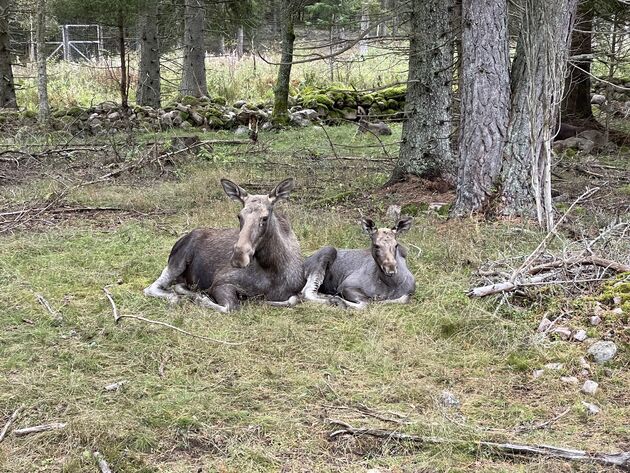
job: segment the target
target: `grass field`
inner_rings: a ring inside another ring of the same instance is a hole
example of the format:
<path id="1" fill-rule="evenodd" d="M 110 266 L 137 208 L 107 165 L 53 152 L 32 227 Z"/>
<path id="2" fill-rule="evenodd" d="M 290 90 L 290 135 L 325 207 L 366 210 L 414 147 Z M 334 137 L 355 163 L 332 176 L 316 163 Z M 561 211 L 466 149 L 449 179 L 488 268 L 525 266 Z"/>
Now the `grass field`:
<path id="1" fill-rule="evenodd" d="M 223 195 L 217 180 L 224 177 L 266 189 L 287 175 L 296 175 L 298 188 L 294 199 L 284 206 L 306 255 L 326 244 L 348 247 L 368 246 L 357 222 L 360 211 L 384 223 L 387 206 L 410 196 L 380 191 L 391 162 L 375 140 L 354 137 L 354 128 L 340 127 L 329 130 L 332 142 L 364 148 L 337 148 L 339 159 L 333 159 L 326 137 L 316 128 L 261 135 L 259 148 L 221 146 L 178 157 L 158 168 L 145 169 L 91 186 L 73 188 L 73 182 L 105 173 L 111 156 L 88 152 L 55 159 L 55 163 L 32 163 L 32 177 L 0 185 L 0 205 L 11 210 L 44 199 L 70 185 L 63 205 L 112 207 L 118 210 L 48 215 L 0 236 L 0 428 L 18 406 L 25 407 L 14 428 L 53 422 L 68 423 L 63 430 L 19 437 L 10 433 L 0 445 L 0 472 L 98 472 L 92 453 L 99 450 L 114 472 L 362 472 L 374 467 L 381 472 L 487 471 L 500 472 L 604 471 L 603 467 L 534 458 L 511 459 L 476 448 L 478 439 L 550 444 L 601 451 L 630 450 L 630 351 L 625 343 L 612 364 L 592 369 L 601 389 L 594 398 L 579 393 L 579 387 L 561 382 L 560 375 L 579 375 L 583 345 L 538 337 L 535 330 L 544 313 L 569 306 L 573 312 L 572 327 L 587 326 L 588 306 L 541 292 L 526 306 L 499 304 L 497 299 L 472 300 L 467 297 L 473 271 L 485 260 L 528 254 L 544 235 L 520 222 L 449 221 L 434 212 L 420 212 L 404 241 L 409 249 L 409 264 L 418 281 L 418 292 L 408 306 L 373 306 L 361 312 L 304 304 L 288 310 L 251 304 L 230 315 L 214 313 L 186 302 L 176 306 L 144 297 L 141 290 L 157 277 L 176 238 L 197 225 L 235 227 L 238 206 Z M 328 438 L 336 428 L 328 419 L 339 419 L 358 427 L 370 426 L 449 439 L 453 443 L 426 445 L 354 437 Z M 218 344 L 127 318 L 115 326 L 111 307 L 102 290 L 107 285 L 121 314 L 138 315 L 169 323 L 193 333 L 242 344 L 234 346 Z M 533 380 L 532 371 L 550 362 L 564 363 L 562 369 Z M 447 389 L 461 401 L 458 409 L 442 406 L 439 396 Z M 581 400 L 594 402 L 603 409 L 598 416 L 588 416 Z M 121 163 L 134 159 L 134 145 L 122 146 Z M 127 381 L 119 391 L 104 391 L 106 384 Z M 38 293 L 51 304 L 55 317 L 37 301 Z M 568 413 L 543 428 L 535 427 L 568 409 Z M 600 336 L 609 326 L 588 329 L 591 336 Z M 428 192 L 423 199 L 441 201 L 446 197 Z M 387 149 L 395 156 L 397 129 Z M 226 137 L 215 133 L 201 139 Z"/>

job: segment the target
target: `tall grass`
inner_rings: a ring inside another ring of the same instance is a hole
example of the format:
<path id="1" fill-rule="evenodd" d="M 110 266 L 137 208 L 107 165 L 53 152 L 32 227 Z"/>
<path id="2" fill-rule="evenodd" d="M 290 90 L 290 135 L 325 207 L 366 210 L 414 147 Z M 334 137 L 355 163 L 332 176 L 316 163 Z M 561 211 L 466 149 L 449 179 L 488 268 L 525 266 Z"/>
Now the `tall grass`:
<path id="1" fill-rule="evenodd" d="M 383 54 L 382 50 L 373 48 L 364 59 L 358 58 L 351 52 L 333 63 L 332 70 L 329 61 L 317 61 L 293 65 L 290 93 L 295 94 L 304 86 L 326 87 L 334 83 L 357 89 L 368 89 L 405 80 L 407 67 L 406 58 L 390 54 Z M 120 77 L 119 60 L 115 58 L 98 61 L 69 62 L 57 61 L 48 63 L 49 85 L 49 95 L 52 107 L 63 108 L 74 106 L 88 106 L 106 101 L 120 102 L 119 83 Z M 255 55 L 247 55 L 239 60 L 235 55 L 222 56 L 207 56 L 206 61 L 208 91 L 211 97 L 220 96 L 231 102 L 241 99 L 254 102 L 267 101 L 273 97 L 273 89 L 278 67 L 272 63 L 279 60 L 276 56 L 269 56 L 264 60 Z M 28 63 L 25 67 L 15 69 L 18 91 L 18 103 L 20 108 L 34 110 L 37 106 L 36 71 L 34 65 Z M 163 104 L 178 97 L 178 88 L 181 75 L 181 58 L 172 55 L 162 57 L 162 92 Z M 130 58 L 130 101 L 135 100 L 135 87 L 137 80 L 138 57 L 134 54 Z"/>

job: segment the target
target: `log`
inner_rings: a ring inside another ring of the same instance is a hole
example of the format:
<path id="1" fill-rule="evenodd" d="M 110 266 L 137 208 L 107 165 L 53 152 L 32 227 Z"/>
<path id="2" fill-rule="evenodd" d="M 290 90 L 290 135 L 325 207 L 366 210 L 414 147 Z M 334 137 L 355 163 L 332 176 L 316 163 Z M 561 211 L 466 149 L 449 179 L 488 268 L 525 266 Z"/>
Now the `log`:
<path id="1" fill-rule="evenodd" d="M 25 428 L 15 430 L 14 434 L 19 437 L 31 434 L 54 430 L 60 430 L 66 427 L 67 424 L 63 423 L 52 423 L 48 424 L 44 424 Z"/>

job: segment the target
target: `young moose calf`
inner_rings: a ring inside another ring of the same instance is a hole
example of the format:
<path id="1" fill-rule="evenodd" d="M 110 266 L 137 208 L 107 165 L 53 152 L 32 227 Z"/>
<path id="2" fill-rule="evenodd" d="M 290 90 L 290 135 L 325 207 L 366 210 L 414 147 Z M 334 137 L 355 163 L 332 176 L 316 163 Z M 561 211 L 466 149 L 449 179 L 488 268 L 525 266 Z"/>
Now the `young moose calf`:
<path id="1" fill-rule="evenodd" d="M 250 195 L 241 187 L 226 179 L 221 179 L 223 189 L 230 198 L 241 203 L 243 207 L 239 215 L 240 229 L 221 229 L 205 228 L 195 229 L 177 241 L 171 251 L 167 266 L 157 280 L 143 291 L 146 295 L 165 298 L 173 302 L 178 299 L 178 294 L 190 297 L 201 305 L 226 313 L 238 307 L 241 299 L 260 298 L 272 305 L 291 306 L 298 302 L 298 295 L 304 284 L 303 265 L 299 244 L 287 218 L 275 212 L 274 207 L 277 202 L 287 199 L 294 185 L 292 179 L 283 180 L 269 195 Z"/>
<path id="2" fill-rule="evenodd" d="M 397 238 L 411 227 L 411 218 L 400 219 L 393 228 L 377 228 L 372 219 L 364 218 L 361 223 L 364 230 L 371 238 L 371 249 L 338 249 L 331 247 L 324 247 L 307 259 L 305 265 L 306 284 L 301 294 L 307 300 L 322 303 L 329 303 L 351 308 L 364 309 L 371 299 L 385 303 L 407 303 L 415 290 L 415 278 L 408 269 L 406 263 L 406 249 L 397 243 Z"/>

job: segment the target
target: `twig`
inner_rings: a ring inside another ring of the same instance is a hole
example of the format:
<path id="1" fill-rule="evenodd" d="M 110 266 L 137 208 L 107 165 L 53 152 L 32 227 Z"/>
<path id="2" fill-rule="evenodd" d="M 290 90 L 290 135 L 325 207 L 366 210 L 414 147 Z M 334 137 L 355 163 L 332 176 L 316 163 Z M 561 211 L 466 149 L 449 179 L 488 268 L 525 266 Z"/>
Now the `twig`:
<path id="1" fill-rule="evenodd" d="M 529 445 L 523 444 L 501 443 L 481 440 L 474 442 L 478 448 L 492 452 L 499 452 L 511 456 L 532 455 L 593 463 L 597 463 L 610 466 L 617 466 L 626 471 L 630 471 L 630 452 L 606 453 L 592 453 L 584 451 L 547 445 Z M 329 438 L 333 439 L 345 435 L 359 436 L 363 435 L 390 440 L 406 441 L 421 444 L 446 444 L 469 445 L 471 441 L 420 436 L 382 429 L 356 428 L 345 422 L 328 418 L 328 422 L 342 427 L 329 434 Z"/>
<path id="2" fill-rule="evenodd" d="M 187 331 L 174 326 L 165 322 L 158 321 L 135 315 L 123 315 L 119 314 L 111 293 L 105 286 L 103 289 L 112 307 L 115 323 L 117 323 L 123 318 L 127 318 L 139 320 L 148 323 L 167 327 L 171 329 L 189 336 L 209 341 L 220 344 L 232 346 L 239 346 L 247 343 L 246 341 L 242 342 L 233 342 L 221 340 L 196 334 Z"/>
<path id="3" fill-rule="evenodd" d="M 165 375 L 165 367 L 169 360 L 170 362 L 170 355 L 165 355 L 167 356 L 163 356 L 158 368 L 158 372 L 159 376 L 163 378 Z"/>
<path id="4" fill-rule="evenodd" d="M 0 441 L 1 443 L 4 439 L 8 431 L 12 424 L 13 424 L 20 414 L 24 407 L 23 405 L 20 405 L 12 414 L 0 432 Z"/>
<path id="5" fill-rule="evenodd" d="M 14 434 L 19 437 L 31 434 L 54 430 L 60 430 L 66 427 L 67 423 L 51 423 L 49 424 L 45 424 L 24 428 L 15 430 Z"/>
<path id="6" fill-rule="evenodd" d="M 551 419 L 544 422 L 539 423 L 532 426 L 522 426 L 515 429 L 516 432 L 519 433 L 525 432 L 533 430 L 540 430 L 545 428 L 554 423 L 565 416 L 572 410 L 569 406 L 567 409 L 562 412 Z"/>
<path id="7" fill-rule="evenodd" d="M 98 451 L 94 451 L 93 454 L 94 459 L 96 460 L 101 473 L 112 473 L 112 471 L 107 463 L 103 457 Z"/>
<path id="8" fill-rule="evenodd" d="M 49 312 L 56 321 L 59 321 L 63 320 L 62 316 L 51 307 L 49 303 L 44 297 L 42 294 L 36 294 L 37 301 Z"/>

